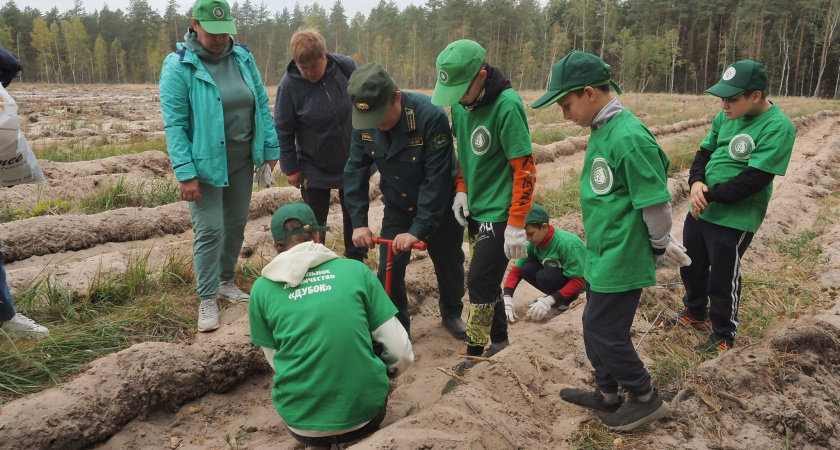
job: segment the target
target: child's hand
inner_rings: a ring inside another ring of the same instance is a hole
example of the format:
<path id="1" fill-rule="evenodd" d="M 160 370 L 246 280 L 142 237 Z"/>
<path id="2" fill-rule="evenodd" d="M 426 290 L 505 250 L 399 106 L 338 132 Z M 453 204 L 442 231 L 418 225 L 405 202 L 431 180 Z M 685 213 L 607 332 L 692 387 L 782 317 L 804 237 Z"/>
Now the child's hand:
<path id="1" fill-rule="evenodd" d="M 699 214 L 703 213 L 708 205 L 704 193 L 708 191 L 708 187 L 703 182 L 697 181 L 692 184 L 690 192 L 690 196 L 691 214 L 695 219 L 699 219 Z"/>

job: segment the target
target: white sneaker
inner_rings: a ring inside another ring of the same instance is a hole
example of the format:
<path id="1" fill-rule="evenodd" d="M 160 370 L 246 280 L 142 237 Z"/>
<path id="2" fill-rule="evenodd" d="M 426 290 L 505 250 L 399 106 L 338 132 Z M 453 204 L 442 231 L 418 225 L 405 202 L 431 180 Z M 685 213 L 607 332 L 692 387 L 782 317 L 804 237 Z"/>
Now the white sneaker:
<path id="1" fill-rule="evenodd" d="M 218 306 L 215 299 L 201 301 L 199 306 L 198 323 L 198 332 L 212 332 L 219 328 L 219 321 Z"/>
<path id="2" fill-rule="evenodd" d="M 234 284 L 233 280 L 229 280 L 227 281 L 220 281 L 219 290 L 218 294 L 229 299 L 233 301 L 242 302 L 249 302 L 250 295 L 245 293 L 241 290 Z"/>
<path id="3" fill-rule="evenodd" d="M 37 339 L 45 338 L 49 336 L 49 330 L 45 327 L 41 326 L 31 319 L 18 312 L 13 318 L 2 324 L 1 330 L 10 335 L 22 335 L 28 337 L 33 337 Z"/>

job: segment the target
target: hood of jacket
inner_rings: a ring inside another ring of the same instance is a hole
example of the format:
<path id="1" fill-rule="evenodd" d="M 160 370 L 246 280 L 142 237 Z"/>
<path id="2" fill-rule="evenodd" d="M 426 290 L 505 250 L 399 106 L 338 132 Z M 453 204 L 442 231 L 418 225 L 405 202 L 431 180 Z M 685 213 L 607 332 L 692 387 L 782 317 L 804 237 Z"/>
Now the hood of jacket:
<path id="1" fill-rule="evenodd" d="M 263 268 L 261 275 L 273 281 L 286 283 L 288 287 L 295 287 L 299 285 L 305 277 L 307 272 L 311 269 L 333 259 L 338 258 L 338 255 L 328 248 L 321 244 L 309 241 L 296 245 L 296 246 L 278 255 L 267 265 Z"/>
<path id="2" fill-rule="evenodd" d="M 232 53 L 234 48 L 234 42 L 233 37 L 230 37 L 227 45 L 218 57 L 209 53 L 197 39 L 197 33 L 190 27 L 184 36 L 184 47 L 195 53 L 196 55 L 205 60 L 216 61 L 223 59 Z"/>

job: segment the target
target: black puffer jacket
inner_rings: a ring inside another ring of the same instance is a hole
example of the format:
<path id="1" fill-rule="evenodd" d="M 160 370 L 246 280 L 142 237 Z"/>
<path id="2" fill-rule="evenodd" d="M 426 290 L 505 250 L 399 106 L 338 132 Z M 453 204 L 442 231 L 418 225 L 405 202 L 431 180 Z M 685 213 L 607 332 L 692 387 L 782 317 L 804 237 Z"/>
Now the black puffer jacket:
<path id="1" fill-rule="evenodd" d="M 313 83 L 304 78 L 293 60 L 288 64 L 286 74 L 279 84 L 275 106 L 274 122 L 281 148 L 280 166 L 283 173 L 290 174 L 302 170 L 308 187 L 326 189 L 343 189 L 343 171 L 349 152 L 350 138 L 352 130 L 351 119 L 352 105 L 347 94 L 348 78 L 357 67 L 352 58 L 343 55 L 329 54 L 325 74 L 319 82 Z"/>

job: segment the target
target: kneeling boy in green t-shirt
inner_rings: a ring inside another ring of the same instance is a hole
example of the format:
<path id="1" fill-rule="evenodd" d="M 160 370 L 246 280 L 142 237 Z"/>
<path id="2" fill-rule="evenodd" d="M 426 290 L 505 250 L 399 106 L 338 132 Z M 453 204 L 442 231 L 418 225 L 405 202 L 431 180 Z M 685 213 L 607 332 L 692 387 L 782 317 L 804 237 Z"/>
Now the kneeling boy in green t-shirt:
<path id="1" fill-rule="evenodd" d="M 330 229 L 319 225 L 312 210 L 306 203 L 285 204 L 274 213 L 270 226 L 278 255 L 264 269 L 252 288 L 249 309 L 251 341 L 261 347 L 275 372 L 272 397 L 276 409 L 294 438 L 306 445 L 318 447 L 347 442 L 363 437 L 377 430 L 384 417 L 390 385 L 388 377 L 397 377 L 412 364 L 414 357 L 407 333 L 395 316 L 397 312 L 377 278 L 364 263 L 349 259 L 342 259 L 320 243 L 320 233 Z M 385 348 L 380 357 L 376 356 L 371 338 Z"/>

